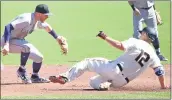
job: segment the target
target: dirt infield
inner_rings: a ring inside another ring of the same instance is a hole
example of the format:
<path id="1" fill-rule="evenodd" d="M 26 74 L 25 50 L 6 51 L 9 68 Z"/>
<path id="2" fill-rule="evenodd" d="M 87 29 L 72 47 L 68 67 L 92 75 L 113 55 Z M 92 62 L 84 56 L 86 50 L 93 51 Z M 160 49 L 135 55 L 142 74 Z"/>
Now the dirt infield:
<path id="1" fill-rule="evenodd" d="M 85 94 L 90 93 L 88 94 L 95 93 L 93 94 L 100 93 L 104 93 L 102 94 L 108 93 L 106 94 L 113 93 L 130 93 L 142 91 L 169 91 L 169 89 L 167 90 L 163 90 L 159 89 L 159 83 L 157 78 L 154 74 L 153 70 L 149 68 L 141 75 L 137 78 L 125 86 L 121 88 L 115 89 L 111 89 L 111 90 L 107 92 L 103 91 L 100 92 L 100 91 L 93 90 L 89 85 L 89 78 L 95 75 L 95 73 L 91 72 L 87 72 L 83 75 L 77 79 L 72 82 L 68 83 L 64 85 L 57 84 L 53 83 L 37 84 L 32 84 L 26 85 L 21 83 L 21 80 L 17 78 L 16 71 L 18 67 L 14 66 L 8 66 L 2 71 L 1 72 L 1 96 L 21 96 L 26 95 L 30 96 L 34 95 L 53 94 L 79 94 L 83 93 Z M 59 66 L 51 66 L 46 65 L 41 69 L 40 74 L 41 76 L 46 78 L 47 77 L 51 75 L 56 75 L 60 73 L 65 72 L 67 69 L 67 67 L 63 65 Z M 165 70 L 166 70 L 166 75 L 167 83 L 170 84 L 170 69 L 169 65 L 168 65 Z M 32 67 L 27 67 L 27 72 L 28 70 L 29 75 L 31 75 L 32 69 Z"/>

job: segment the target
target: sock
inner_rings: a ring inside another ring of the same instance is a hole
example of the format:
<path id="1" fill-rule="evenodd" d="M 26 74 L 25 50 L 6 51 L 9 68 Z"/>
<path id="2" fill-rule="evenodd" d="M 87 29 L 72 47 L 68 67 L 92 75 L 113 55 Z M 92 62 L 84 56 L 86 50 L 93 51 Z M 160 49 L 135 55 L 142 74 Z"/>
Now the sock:
<path id="1" fill-rule="evenodd" d="M 21 52 L 21 59 L 20 64 L 21 66 L 25 66 L 27 61 L 29 57 L 30 52 L 28 53 Z"/>
<path id="2" fill-rule="evenodd" d="M 39 63 L 33 62 L 33 66 L 32 64 L 33 68 L 33 72 L 32 77 L 37 76 L 38 78 L 38 73 L 42 65 L 42 62 Z"/>
<path id="3" fill-rule="evenodd" d="M 30 52 L 28 53 L 21 52 L 21 57 L 20 64 L 19 71 L 24 72 L 22 71 L 26 71 L 26 70 L 25 66 L 29 57 Z"/>
<path id="4" fill-rule="evenodd" d="M 160 46 L 158 45 L 160 45 L 158 37 L 156 37 L 154 41 L 152 43 L 156 51 L 157 55 L 161 54 L 160 53 Z"/>

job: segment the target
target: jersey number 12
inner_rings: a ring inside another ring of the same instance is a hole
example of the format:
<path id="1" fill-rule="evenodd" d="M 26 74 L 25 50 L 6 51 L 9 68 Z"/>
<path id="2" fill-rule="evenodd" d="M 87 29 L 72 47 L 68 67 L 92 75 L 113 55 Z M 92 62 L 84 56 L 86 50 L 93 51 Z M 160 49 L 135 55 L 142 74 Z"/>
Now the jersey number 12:
<path id="1" fill-rule="evenodd" d="M 141 49 L 141 53 L 135 58 L 136 62 L 138 62 L 141 67 L 143 67 L 145 62 L 146 62 L 150 59 L 150 55 L 142 50 Z"/>

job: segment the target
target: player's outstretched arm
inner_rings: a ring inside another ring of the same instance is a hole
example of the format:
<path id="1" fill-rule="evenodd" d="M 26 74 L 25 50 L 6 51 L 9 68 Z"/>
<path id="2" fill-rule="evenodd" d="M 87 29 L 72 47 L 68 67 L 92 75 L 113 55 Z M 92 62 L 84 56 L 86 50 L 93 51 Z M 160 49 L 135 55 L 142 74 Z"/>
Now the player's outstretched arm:
<path id="1" fill-rule="evenodd" d="M 102 31 L 101 30 L 97 36 L 101 38 L 106 41 L 112 46 L 124 51 L 124 47 L 120 41 L 116 40 L 113 39 L 109 37 Z"/>
<path id="2" fill-rule="evenodd" d="M 154 67 L 154 71 L 157 76 L 158 76 L 159 82 L 161 86 L 161 89 L 165 89 L 170 88 L 170 87 L 166 85 L 165 79 L 164 75 L 165 77 L 165 72 L 163 66 L 159 66 L 155 68 Z"/>
<path id="3" fill-rule="evenodd" d="M 56 40 L 60 46 L 63 54 L 67 54 L 68 52 L 68 44 L 66 40 L 66 38 L 64 38 L 64 37 L 57 34 L 56 33 L 48 23 L 43 23 L 39 26 L 42 27 L 55 39 L 56 39 Z"/>

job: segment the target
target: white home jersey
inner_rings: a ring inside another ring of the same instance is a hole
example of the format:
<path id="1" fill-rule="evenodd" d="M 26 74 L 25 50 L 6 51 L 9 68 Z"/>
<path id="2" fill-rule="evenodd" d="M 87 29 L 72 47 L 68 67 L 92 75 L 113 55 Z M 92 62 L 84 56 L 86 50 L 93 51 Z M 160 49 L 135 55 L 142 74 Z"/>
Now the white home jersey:
<path id="1" fill-rule="evenodd" d="M 136 77 L 148 67 L 152 67 L 153 68 L 158 66 L 162 66 L 161 65 L 160 61 L 155 52 L 152 46 L 146 42 L 145 41 L 133 38 L 131 38 L 127 40 L 122 42 L 123 45 L 125 49 L 125 53 L 116 60 L 120 62 L 119 63 L 123 66 L 123 72 L 127 78 L 128 76 L 130 80 L 130 81 Z M 134 75 L 135 74 L 137 75 Z"/>

